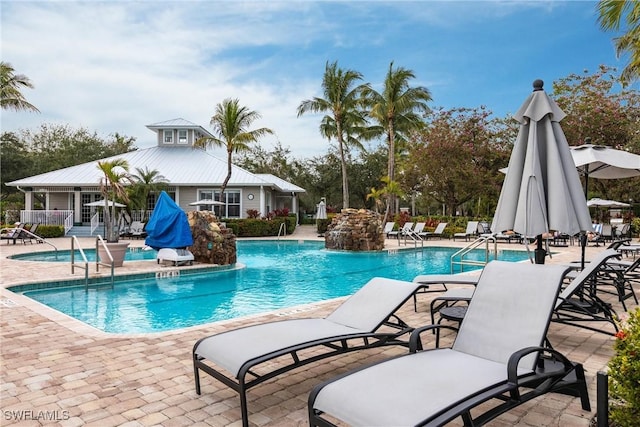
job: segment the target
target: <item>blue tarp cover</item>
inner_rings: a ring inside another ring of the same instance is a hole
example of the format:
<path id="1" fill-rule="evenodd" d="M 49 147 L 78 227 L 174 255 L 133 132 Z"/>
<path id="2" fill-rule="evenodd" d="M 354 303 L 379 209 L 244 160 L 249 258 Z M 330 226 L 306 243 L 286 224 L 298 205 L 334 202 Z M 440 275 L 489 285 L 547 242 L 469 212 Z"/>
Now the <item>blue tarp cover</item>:
<path id="1" fill-rule="evenodd" d="M 193 244 L 193 238 L 186 214 L 171 198 L 165 191 L 162 191 L 158 199 L 150 219 L 145 230 L 147 234 L 145 244 L 157 250 L 164 248 L 184 248 Z"/>

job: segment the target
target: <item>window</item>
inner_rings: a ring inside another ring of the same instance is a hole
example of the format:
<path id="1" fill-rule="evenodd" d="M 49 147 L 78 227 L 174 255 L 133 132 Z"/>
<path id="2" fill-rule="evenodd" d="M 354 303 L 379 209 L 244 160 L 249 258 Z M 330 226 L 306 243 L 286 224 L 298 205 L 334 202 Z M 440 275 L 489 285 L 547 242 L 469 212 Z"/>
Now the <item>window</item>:
<path id="1" fill-rule="evenodd" d="M 181 144 L 186 144 L 187 142 L 187 130 L 178 130 L 178 143 Z"/>
<path id="2" fill-rule="evenodd" d="M 226 198 L 224 206 L 218 205 L 213 206 L 213 210 L 218 218 L 241 218 L 241 194 L 239 190 L 229 190 L 228 188 L 225 192 Z M 208 199 L 212 199 L 217 201 L 221 200 L 219 190 L 199 190 L 198 195 L 198 200 Z M 205 206 L 200 206 L 198 210 L 211 210 L 211 207 Z"/>
<path id="3" fill-rule="evenodd" d="M 171 130 L 165 130 L 163 131 L 164 137 L 164 143 L 167 144 L 172 144 L 173 142 L 173 131 Z"/>

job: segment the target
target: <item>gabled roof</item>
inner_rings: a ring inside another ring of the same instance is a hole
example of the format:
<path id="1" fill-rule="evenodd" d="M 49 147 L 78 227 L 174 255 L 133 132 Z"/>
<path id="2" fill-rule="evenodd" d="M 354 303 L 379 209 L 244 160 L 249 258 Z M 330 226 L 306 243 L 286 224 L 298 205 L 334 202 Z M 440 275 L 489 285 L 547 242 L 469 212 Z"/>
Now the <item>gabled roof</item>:
<path id="1" fill-rule="evenodd" d="M 286 192 L 294 192 L 299 193 L 306 192 L 304 189 L 291 183 L 271 174 L 255 174 L 264 180 L 264 181 L 272 183 L 279 191 Z"/>
<path id="2" fill-rule="evenodd" d="M 146 127 L 151 130 L 155 131 L 163 129 L 168 129 L 172 128 L 174 129 L 181 128 L 196 129 L 203 134 L 209 137 L 214 137 L 211 133 L 201 126 L 191 122 L 182 118 L 178 118 L 170 120 L 147 125 Z"/>
<path id="3" fill-rule="evenodd" d="M 226 177 L 227 171 L 227 162 L 216 157 L 204 150 L 190 147 L 152 147 L 110 157 L 102 160 L 124 159 L 129 163 L 129 173 L 136 174 L 136 168 L 152 170 L 156 170 L 168 180 L 170 185 L 179 186 L 196 186 L 211 187 L 220 186 Z M 85 186 L 98 185 L 102 176 L 97 166 L 98 161 L 86 163 L 6 183 L 10 186 L 32 187 L 37 186 Z M 288 182 L 269 174 L 254 174 L 232 164 L 232 174 L 228 186 L 233 187 L 237 186 L 256 187 L 264 186 L 284 192 L 305 192 L 305 190 Z"/>

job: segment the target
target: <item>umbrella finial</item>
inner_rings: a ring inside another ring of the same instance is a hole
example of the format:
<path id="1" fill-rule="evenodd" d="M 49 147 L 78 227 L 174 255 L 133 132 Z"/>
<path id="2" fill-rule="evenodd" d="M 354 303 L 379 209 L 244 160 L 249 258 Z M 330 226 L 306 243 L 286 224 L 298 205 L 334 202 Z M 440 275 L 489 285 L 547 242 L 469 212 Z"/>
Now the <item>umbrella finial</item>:
<path id="1" fill-rule="evenodd" d="M 534 91 L 539 91 L 543 90 L 543 84 L 544 84 L 543 80 L 539 79 L 536 79 L 533 83 Z"/>

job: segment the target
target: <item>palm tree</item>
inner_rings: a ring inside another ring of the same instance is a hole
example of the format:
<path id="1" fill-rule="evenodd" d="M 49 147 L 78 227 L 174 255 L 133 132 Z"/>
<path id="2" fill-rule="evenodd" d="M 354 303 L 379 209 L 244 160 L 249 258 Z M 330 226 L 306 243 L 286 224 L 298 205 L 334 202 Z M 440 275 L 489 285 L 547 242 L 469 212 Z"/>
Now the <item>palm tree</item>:
<path id="1" fill-rule="evenodd" d="M 126 189 L 126 184 L 131 182 L 131 178 L 128 172 L 129 166 L 127 161 L 123 159 L 116 159 L 112 160 L 98 161 L 97 167 L 102 172 L 103 176 L 100 180 L 100 191 L 105 201 L 104 214 L 104 221 L 106 229 L 106 236 L 107 242 L 117 242 L 119 239 L 119 231 L 115 225 L 117 208 L 115 203 L 119 200 L 126 203 L 129 201 Z M 108 205 L 111 201 L 111 206 Z"/>
<path id="2" fill-rule="evenodd" d="M 214 137 L 203 137 L 196 141 L 195 146 L 201 148 L 205 148 L 211 145 L 221 147 L 225 147 L 227 152 L 227 164 L 228 168 L 227 175 L 221 186 L 221 201 L 225 201 L 224 196 L 224 192 L 232 174 L 232 153 L 249 150 L 249 144 L 256 141 L 261 137 L 267 134 L 273 134 L 272 130 L 265 127 L 253 130 L 248 130 L 248 127 L 256 120 L 261 118 L 260 114 L 245 107 L 239 105 L 239 100 L 227 98 L 216 106 L 216 111 L 210 122 L 213 129 Z"/>
<path id="3" fill-rule="evenodd" d="M 640 77 L 640 2 L 635 0 L 631 1 L 613 0 L 601 0 L 597 6 L 599 14 L 598 20 L 602 29 L 613 31 L 619 31 L 622 20 L 626 16 L 627 32 L 618 37 L 614 38 L 616 49 L 616 53 L 618 57 L 622 56 L 627 52 L 629 55 L 629 63 L 623 70 L 620 77 L 621 82 L 626 86 Z"/>
<path id="4" fill-rule="evenodd" d="M 416 77 L 413 72 L 402 67 L 394 68 L 391 61 L 383 86 L 383 92 L 379 93 L 373 89 L 369 85 L 364 89 L 363 94 L 370 109 L 369 114 L 377 125 L 370 128 L 367 136 L 370 138 L 384 135 L 388 145 L 388 164 L 387 177 L 392 183 L 395 179 L 395 159 L 397 151 L 406 140 L 409 132 L 421 129 L 424 125 L 423 115 L 431 111 L 426 103 L 432 100 L 430 92 L 426 87 L 410 87 L 408 82 Z M 387 215 L 392 205 L 393 193 L 388 193 Z"/>
<path id="5" fill-rule="evenodd" d="M 11 64 L 6 62 L 0 62 L 0 105 L 3 110 L 12 109 L 16 111 L 23 110 L 30 110 L 36 112 L 40 112 L 35 106 L 26 101 L 21 92 L 21 88 L 34 88 L 28 77 L 20 74 L 14 74 L 15 71 Z"/>
<path id="6" fill-rule="evenodd" d="M 338 67 L 337 62 L 331 63 L 327 62 L 325 68 L 322 84 L 324 98 L 316 97 L 312 99 L 303 101 L 298 107 L 297 112 L 298 117 L 307 112 L 326 112 L 331 114 L 323 117 L 320 127 L 320 133 L 329 140 L 336 137 L 341 162 L 343 194 L 343 208 L 349 208 L 349 196 L 347 172 L 346 149 L 348 145 L 361 146 L 354 136 L 360 134 L 366 122 L 365 116 L 360 107 L 360 95 L 365 85 L 354 86 L 357 81 L 362 79 L 361 73 L 351 70 L 344 70 Z"/>
<path id="7" fill-rule="evenodd" d="M 157 169 L 149 170 L 147 166 L 144 169 L 136 168 L 136 174 L 132 174 L 131 178 L 134 184 L 132 185 L 130 199 L 132 203 L 132 208 L 142 210 L 143 214 L 142 215 L 141 222 L 146 222 L 147 211 L 149 194 L 154 192 L 157 193 L 166 188 L 168 181 Z"/>

